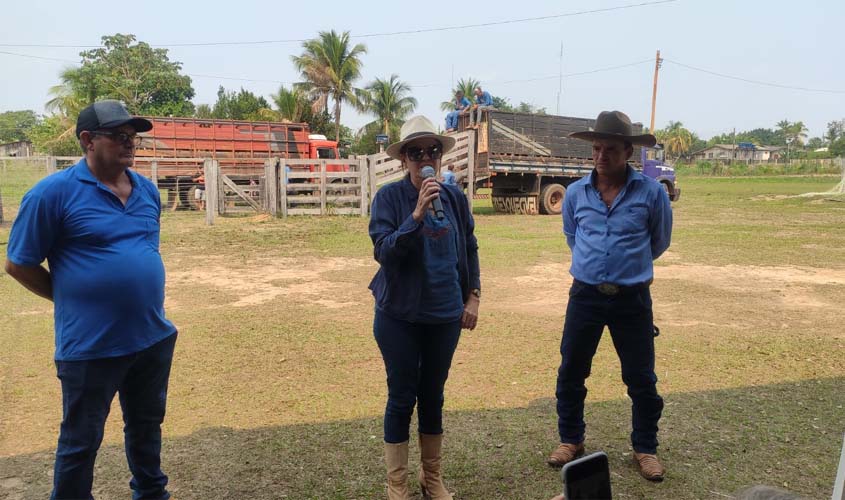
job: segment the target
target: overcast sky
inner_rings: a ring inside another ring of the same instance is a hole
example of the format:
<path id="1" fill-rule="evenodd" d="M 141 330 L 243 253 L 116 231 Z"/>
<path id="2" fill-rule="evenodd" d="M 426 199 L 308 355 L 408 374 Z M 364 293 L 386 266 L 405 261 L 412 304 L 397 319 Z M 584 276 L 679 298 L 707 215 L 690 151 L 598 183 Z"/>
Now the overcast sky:
<path id="1" fill-rule="evenodd" d="M 488 23 L 493 25 L 422 33 L 354 38 L 367 47 L 360 85 L 394 73 L 413 86 L 419 112 L 441 124 L 440 102 L 448 99 L 454 80 L 475 77 L 494 95 L 509 99 L 513 105 L 523 101 L 557 112 L 562 47 L 563 90 L 559 100 L 559 115 L 594 117 L 603 109 L 620 109 L 647 126 L 650 116 L 655 51 L 659 49 L 665 61 L 660 72 L 656 117 L 657 129 L 671 120 L 679 121 L 705 139 L 719 133 L 761 127 L 773 128 L 778 120 L 804 121 L 813 137 L 824 133 L 827 121 L 845 118 L 845 65 L 842 54 L 845 26 L 845 0 L 772 1 L 684 0 L 583 14 L 579 12 L 654 2 L 649 0 L 451 2 L 436 0 L 421 2 L 285 2 L 273 1 L 203 2 L 146 0 L 141 2 L 89 2 L 30 0 L 3 3 L 0 45 L 0 111 L 30 109 L 42 112 L 49 87 L 58 83 L 59 72 L 71 63 L 6 54 L 11 53 L 78 62 L 79 47 L 27 47 L 11 45 L 97 45 L 104 34 L 131 33 L 149 44 L 168 46 L 171 60 L 181 62 L 196 91 L 195 103 L 214 103 L 219 84 L 233 91 L 241 87 L 266 96 L 281 84 L 299 80 L 289 57 L 301 53 L 301 42 L 242 45 L 172 46 L 181 43 L 298 40 L 315 37 L 319 30 L 349 30 L 352 36 Z M 342 122 L 355 129 L 373 119 L 345 107 Z M 732 77 L 768 83 L 764 86 L 699 71 L 688 66 Z M 542 20 L 500 23 L 549 16 Z M 823 90 L 827 92 L 791 89 L 778 86 Z"/>

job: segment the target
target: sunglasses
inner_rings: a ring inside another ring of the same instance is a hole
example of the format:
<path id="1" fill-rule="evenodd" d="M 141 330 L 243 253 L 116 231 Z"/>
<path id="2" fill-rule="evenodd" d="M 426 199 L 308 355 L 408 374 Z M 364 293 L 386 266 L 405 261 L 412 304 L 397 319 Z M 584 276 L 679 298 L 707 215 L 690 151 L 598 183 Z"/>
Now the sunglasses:
<path id="1" fill-rule="evenodd" d="M 442 158 L 442 145 L 436 144 L 425 148 L 417 146 L 409 146 L 405 148 L 405 153 L 410 161 L 421 161 L 427 156 L 432 160 L 436 160 Z"/>
<path id="2" fill-rule="evenodd" d="M 134 147 L 139 147 L 143 139 L 142 137 L 136 134 L 129 134 L 120 132 L 106 131 L 92 131 L 90 135 L 95 135 L 106 136 L 115 142 Z"/>

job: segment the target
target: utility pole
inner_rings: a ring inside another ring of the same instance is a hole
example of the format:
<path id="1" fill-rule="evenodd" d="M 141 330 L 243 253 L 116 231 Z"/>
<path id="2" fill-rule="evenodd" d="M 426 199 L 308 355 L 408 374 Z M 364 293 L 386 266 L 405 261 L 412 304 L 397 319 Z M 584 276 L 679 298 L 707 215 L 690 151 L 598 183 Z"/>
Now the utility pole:
<path id="1" fill-rule="evenodd" d="M 655 69 L 654 71 L 653 86 L 652 107 L 649 133 L 654 134 L 655 120 L 656 97 L 657 93 L 658 77 L 658 73 L 663 61 L 660 57 L 660 52 L 658 49 L 656 53 Z"/>
<path id="2" fill-rule="evenodd" d="M 562 74 L 563 52 L 563 42 L 561 41 L 560 49 L 559 70 L 559 88 L 557 96 L 557 100 L 556 115 L 560 116 L 560 100 L 562 92 L 562 78 L 563 72 Z"/>

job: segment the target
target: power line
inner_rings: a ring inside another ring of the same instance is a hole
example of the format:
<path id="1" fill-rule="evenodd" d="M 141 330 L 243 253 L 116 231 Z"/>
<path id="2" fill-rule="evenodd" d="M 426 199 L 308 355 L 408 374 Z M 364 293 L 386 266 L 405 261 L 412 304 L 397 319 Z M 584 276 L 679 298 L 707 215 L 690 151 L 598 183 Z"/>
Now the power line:
<path id="1" fill-rule="evenodd" d="M 63 62 L 78 64 L 78 61 L 73 61 L 62 59 L 46 57 L 37 56 L 26 54 L 22 54 L 4 51 L 0 51 L 0 54 L 2 54 L 20 57 L 27 58 Z"/>
<path id="2" fill-rule="evenodd" d="M 635 66 L 650 62 L 652 60 L 648 59 L 635 62 L 597 69 L 588 71 L 572 73 L 553 75 L 535 78 L 501 81 L 498 82 L 494 81 L 491 83 L 498 83 L 502 84 L 513 83 L 530 82 L 535 81 L 557 79 L 561 77 L 571 77 L 597 73 Z"/>
<path id="3" fill-rule="evenodd" d="M 845 94 L 845 90 L 841 90 L 819 89 L 795 86 L 786 85 L 749 79 L 725 74 L 712 71 L 688 65 L 675 61 L 669 60 L 664 58 L 664 61 L 692 70 L 720 77 L 759 85 L 785 89 L 811 92 L 841 94 Z"/>
<path id="4" fill-rule="evenodd" d="M 471 24 L 419 29 L 402 31 L 369 33 L 361 35 L 351 35 L 352 39 L 361 39 L 447 31 L 485 27 L 555 19 L 628 9 L 657 5 L 675 2 L 679 0 L 657 0 L 655 1 L 604 8 L 580 11 L 553 15 Z M 199 42 L 160 44 L 149 44 L 153 47 L 177 47 L 210 46 L 256 45 L 269 44 L 302 43 L 310 39 L 282 39 L 275 40 L 236 41 L 224 42 Z M 57 48 L 99 48 L 103 45 L 46 44 L 10 44 L 0 43 L 0 47 Z"/>

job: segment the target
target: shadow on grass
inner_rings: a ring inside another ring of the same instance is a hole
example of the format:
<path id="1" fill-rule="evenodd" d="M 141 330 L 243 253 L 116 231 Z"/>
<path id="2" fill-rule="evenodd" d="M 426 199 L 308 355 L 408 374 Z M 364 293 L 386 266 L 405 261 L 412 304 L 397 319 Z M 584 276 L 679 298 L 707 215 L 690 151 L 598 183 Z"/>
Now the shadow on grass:
<path id="1" fill-rule="evenodd" d="M 778 486 L 812 498 L 830 497 L 845 426 L 845 376 L 775 385 L 668 395 L 661 427 L 661 456 L 668 467 L 667 481 L 656 485 L 640 479 L 632 465 L 628 440 L 630 410 L 627 400 L 588 403 L 588 451 L 605 450 L 609 456 L 615 498 L 654 498 L 677 499 L 723 498 L 754 483 Z M 170 476 L 174 499 L 229 499 L 384 498 L 380 417 L 356 420 L 252 429 L 208 428 L 187 436 L 165 438 L 163 467 Z M 446 416 L 445 475 L 458 499 L 547 499 L 560 490 L 559 474 L 543 461 L 556 443 L 554 399 L 542 399 L 525 408 L 448 412 Z M 43 499 L 50 494 L 52 451 L 0 458 L 0 499 Z M 95 481 L 97 499 L 128 498 L 128 474 L 121 446 L 106 446 L 100 452 Z M 411 459 L 414 471 L 419 460 Z"/>

